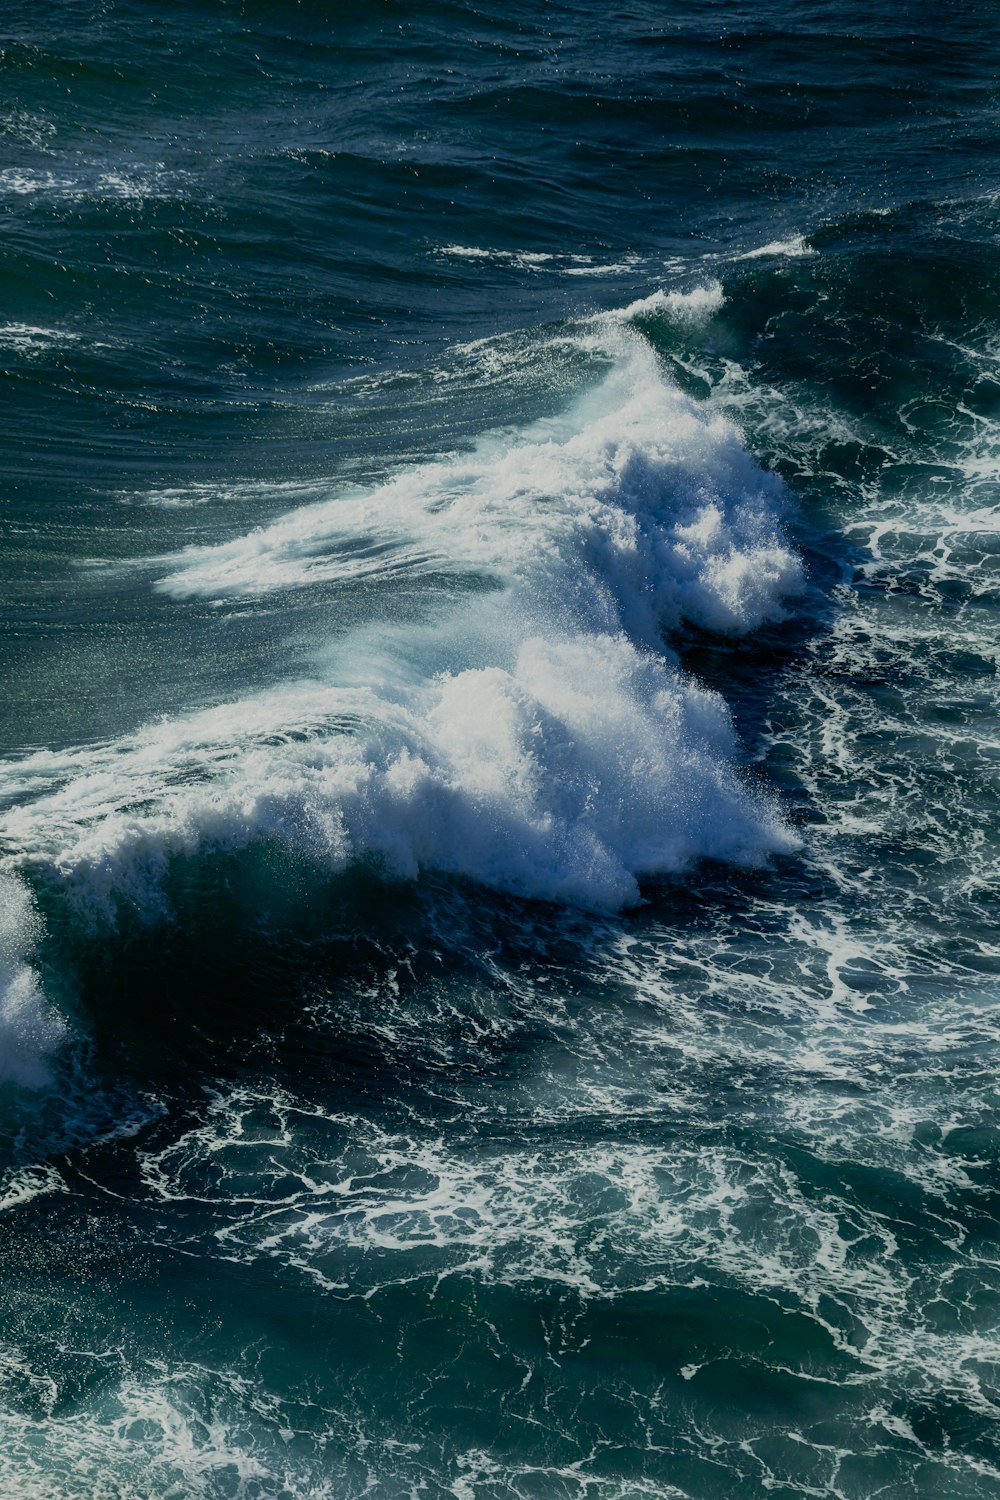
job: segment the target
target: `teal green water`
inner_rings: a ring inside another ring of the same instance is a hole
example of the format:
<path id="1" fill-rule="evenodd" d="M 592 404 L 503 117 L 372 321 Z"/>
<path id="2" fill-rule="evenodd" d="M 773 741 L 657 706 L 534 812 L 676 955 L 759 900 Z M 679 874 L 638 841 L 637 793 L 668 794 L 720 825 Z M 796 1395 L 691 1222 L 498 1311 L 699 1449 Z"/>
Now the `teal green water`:
<path id="1" fill-rule="evenodd" d="M 992 7 L 760 3 L 353 6 L 65 0 L 7 7 L 1 20 L 0 493 L 0 1492 L 86 1500 L 403 1500 L 993 1497 L 1000 1494 L 997 939 L 1000 299 L 996 25 Z"/>

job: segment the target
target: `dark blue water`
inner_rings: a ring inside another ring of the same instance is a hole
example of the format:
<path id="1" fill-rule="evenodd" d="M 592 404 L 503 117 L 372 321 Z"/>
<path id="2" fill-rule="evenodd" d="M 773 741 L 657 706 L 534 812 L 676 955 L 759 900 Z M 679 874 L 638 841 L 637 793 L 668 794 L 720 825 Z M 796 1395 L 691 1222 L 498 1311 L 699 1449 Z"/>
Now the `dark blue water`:
<path id="1" fill-rule="evenodd" d="M 456 1500 L 1000 1496 L 1000 1133 L 997 1114 L 1000 263 L 996 8 L 987 4 L 730 3 L 370 4 L 13 0 L 0 16 L 0 439 L 0 632 L 0 1488 L 5 1496 L 124 1500 L 452 1497 Z"/>

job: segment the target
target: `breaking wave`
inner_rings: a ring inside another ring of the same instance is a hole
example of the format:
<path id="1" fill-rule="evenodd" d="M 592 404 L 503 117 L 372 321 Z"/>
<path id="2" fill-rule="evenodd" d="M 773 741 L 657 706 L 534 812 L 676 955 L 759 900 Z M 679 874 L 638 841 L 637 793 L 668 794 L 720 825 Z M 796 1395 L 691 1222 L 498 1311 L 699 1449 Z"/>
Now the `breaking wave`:
<path id="1" fill-rule="evenodd" d="M 81 910 L 112 918 L 122 899 L 155 913 L 170 859 L 273 840 L 335 871 L 364 858 L 392 877 L 413 877 L 424 867 L 455 873 L 516 894 L 613 909 L 638 901 L 642 877 L 682 872 L 703 856 L 751 867 L 797 844 L 773 805 L 740 773 L 738 742 L 724 701 L 685 673 L 664 644 L 664 634 L 684 623 L 734 635 L 782 617 L 782 600 L 802 588 L 802 568 L 781 533 L 782 483 L 755 464 L 731 424 L 702 410 L 665 379 L 649 343 L 620 315 L 593 320 L 577 337 L 605 365 L 603 381 L 562 418 L 482 441 L 471 454 L 417 466 L 375 490 L 308 505 L 222 545 L 189 549 L 158 564 L 158 587 L 170 596 L 227 602 L 362 577 L 393 590 L 431 571 L 445 581 L 440 615 L 416 630 L 359 629 L 345 641 L 317 642 L 317 674 L 257 696 L 155 723 L 111 743 L 36 753 L 9 765 L 5 844 L 12 864 L 58 880 Z M 710 314 L 719 296 L 711 289 L 692 294 L 691 305 L 652 298 L 643 315 L 687 318 Z"/>

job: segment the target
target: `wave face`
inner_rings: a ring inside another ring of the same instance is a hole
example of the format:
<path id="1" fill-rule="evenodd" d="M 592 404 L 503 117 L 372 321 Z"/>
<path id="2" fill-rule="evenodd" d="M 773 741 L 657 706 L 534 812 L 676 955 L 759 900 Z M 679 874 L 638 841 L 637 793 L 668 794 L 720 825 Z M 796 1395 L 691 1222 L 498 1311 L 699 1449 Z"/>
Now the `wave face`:
<path id="1" fill-rule="evenodd" d="M 997 28 L 987 7 L 951 7 L 946 32 L 926 6 L 635 3 L 278 5 L 9 0 L 0 37 L 4 305 L 0 336 L 0 1492 L 6 1500 L 437 1500 L 743 1500 L 747 1495 L 993 1499 L 1000 1491 L 997 1001 L 1000 229 L 995 179 Z"/>

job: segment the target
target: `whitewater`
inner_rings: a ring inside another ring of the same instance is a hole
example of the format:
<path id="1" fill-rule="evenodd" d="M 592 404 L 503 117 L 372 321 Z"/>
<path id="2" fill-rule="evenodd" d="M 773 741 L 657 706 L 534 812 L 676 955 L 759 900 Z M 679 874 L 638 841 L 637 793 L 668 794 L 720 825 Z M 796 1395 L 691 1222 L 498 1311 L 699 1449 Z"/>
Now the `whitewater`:
<path id="1" fill-rule="evenodd" d="M 429 570 L 471 584 L 471 593 L 421 630 L 365 630 L 328 647 L 324 673 L 257 696 L 151 724 L 110 743 L 38 752 L 5 765 L 6 952 L 3 1024 L 21 1039 L 8 1066 L 22 1081 L 33 1075 L 20 1053 L 60 1030 L 44 1011 L 26 956 L 37 942 L 37 917 L 16 871 L 57 882 L 82 916 L 114 923 L 119 903 L 129 902 L 151 919 L 163 915 L 162 878 L 171 860 L 273 840 L 333 871 L 365 858 L 396 880 L 434 868 L 523 895 L 611 910 L 640 900 L 640 879 L 685 871 L 702 857 L 751 866 L 798 846 L 773 800 L 740 774 L 738 740 L 724 702 L 683 671 L 663 635 L 684 625 L 734 635 L 784 617 L 784 601 L 803 590 L 803 571 L 780 530 L 784 488 L 753 461 L 729 421 L 708 416 L 664 378 L 653 351 L 630 322 L 633 308 L 577 336 L 609 367 L 605 377 L 563 417 L 521 433 L 483 439 L 470 454 L 407 471 L 373 493 L 314 502 L 226 545 L 192 549 L 159 563 L 152 586 L 179 598 L 253 596 L 339 579 L 403 579 Z M 642 313 L 689 320 L 721 303 L 719 288 L 649 298 Z"/>

